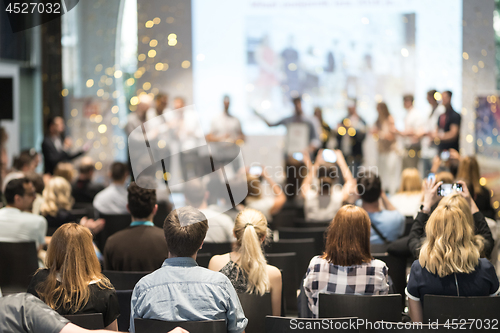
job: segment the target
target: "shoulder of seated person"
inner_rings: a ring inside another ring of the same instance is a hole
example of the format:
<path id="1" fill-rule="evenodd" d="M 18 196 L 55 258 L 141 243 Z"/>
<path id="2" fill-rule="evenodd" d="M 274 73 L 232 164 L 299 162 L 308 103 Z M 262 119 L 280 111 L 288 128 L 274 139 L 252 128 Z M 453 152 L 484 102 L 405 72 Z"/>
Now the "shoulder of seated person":
<path id="1" fill-rule="evenodd" d="M 279 276 L 277 275 L 281 276 L 281 271 L 275 266 L 269 265 L 268 263 L 267 268 L 269 276 L 270 275 L 272 274 L 274 276 Z"/>

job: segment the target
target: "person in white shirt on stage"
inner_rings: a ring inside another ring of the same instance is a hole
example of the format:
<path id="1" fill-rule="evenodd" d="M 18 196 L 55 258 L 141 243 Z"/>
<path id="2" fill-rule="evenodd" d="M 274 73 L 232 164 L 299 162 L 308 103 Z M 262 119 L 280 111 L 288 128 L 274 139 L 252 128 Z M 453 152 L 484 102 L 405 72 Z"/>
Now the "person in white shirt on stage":
<path id="1" fill-rule="evenodd" d="M 235 117 L 229 113 L 230 100 L 229 96 L 225 95 L 223 100 L 224 106 L 224 111 L 220 114 L 213 118 L 211 125 L 210 132 L 207 136 L 207 141 L 227 142 L 231 142 L 235 143 L 239 140 L 244 140 L 244 134 L 243 134 L 240 121 Z"/>
<path id="2" fill-rule="evenodd" d="M 406 151 L 403 160 L 403 169 L 410 168 L 418 168 L 419 156 L 421 146 L 419 134 L 422 130 L 425 120 L 420 111 L 413 106 L 414 99 L 413 95 L 408 94 L 408 95 L 403 96 L 404 109 L 405 108 L 407 112 L 405 119 L 405 127 L 404 131 L 400 132 L 401 136 L 405 137 L 405 141 L 404 146 Z"/>
<path id="3" fill-rule="evenodd" d="M 171 110 L 167 107 L 168 105 L 168 95 L 164 93 L 158 93 L 154 98 L 154 106 L 150 107 L 147 111 L 146 114 L 146 119 L 148 120 L 166 113 Z"/>

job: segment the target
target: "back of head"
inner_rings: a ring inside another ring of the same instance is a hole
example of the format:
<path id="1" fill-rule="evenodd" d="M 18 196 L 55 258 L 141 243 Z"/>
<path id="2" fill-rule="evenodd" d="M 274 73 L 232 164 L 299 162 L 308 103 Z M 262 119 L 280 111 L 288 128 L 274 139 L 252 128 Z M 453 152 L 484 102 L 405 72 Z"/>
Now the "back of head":
<path id="1" fill-rule="evenodd" d="M 95 167 L 94 160 L 90 157 L 86 156 L 81 159 L 80 164 L 78 169 L 81 176 L 87 176 L 89 179 L 95 170 Z"/>
<path id="2" fill-rule="evenodd" d="M 17 178 L 19 179 L 14 179 L 8 182 L 8 184 L 6 185 L 4 193 L 7 204 L 11 205 L 14 204 L 15 199 L 15 195 L 24 196 L 25 192 L 24 184 L 26 184 L 30 182 L 27 178 Z"/>
<path id="3" fill-rule="evenodd" d="M 403 170 L 400 189 L 399 192 L 402 193 L 412 193 L 421 192 L 422 186 L 422 180 L 421 180 L 419 171 L 415 168 L 407 168 Z"/>
<path id="4" fill-rule="evenodd" d="M 184 192 L 185 198 L 189 205 L 198 208 L 202 205 L 205 199 L 206 195 L 206 190 L 201 181 L 197 179 L 195 179 L 185 183 L 184 188 Z"/>
<path id="5" fill-rule="evenodd" d="M 437 90 L 433 89 L 432 89 L 427 92 L 428 99 L 433 100 L 431 101 L 436 101 L 435 95 L 437 92 Z"/>
<path id="6" fill-rule="evenodd" d="M 118 162 L 114 162 L 111 166 L 110 170 L 111 172 L 111 177 L 114 182 L 118 182 L 123 181 L 128 174 L 128 165 L 124 163 Z"/>
<path id="7" fill-rule="evenodd" d="M 53 309 L 57 309 L 61 307 L 69 313 L 73 313 L 83 308 L 89 300 L 91 295 L 89 287 L 89 282 L 99 280 L 96 284 L 102 288 L 112 288 L 111 284 L 101 273 L 101 268 L 93 247 L 92 239 L 92 235 L 89 229 L 74 223 L 67 223 L 59 227 L 53 235 L 47 253 L 46 260 L 46 266 L 49 271 L 49 275 L 46 280 L 36 286 L 36 289 L 41 299 Z"/>
<path id="8" fill-rule="evenodd" d="M 456 177 L 457 179 L 464 180 L 468 185 L 472 184 L 475 193 L 477 194 L 481 192 L 480 178 L 480 174 L 479 165 L 476 158 L 473 156 L 466 156 L 460 160 Z"/>
<path id="9" fill-rule="evenodd" d="M 427 237 L 421 249 L 419 259 L 420 264 L 430 272 L 442 277 L 455 273 L 471 273 L 475 268 L 478 263 L 483 246 L 483 239 L 480 235 L 475 235 L 474 222 L 469 206 L 464 198 L 459 193 L 455 193 L 443 198 L 428 220 L 425 229 Z"/>
<path id="10" fill-rule="evenodd" d="M 45 186 L 42 175 L 35 172 L 31 172 L 26 174 L 26 178 L 28 178 L 33 184 L 35 188 L 36 193 L 41 194 L 42 194 L 43 191 Z"/>
<path id="11" fill-rule="evenodd" d="M 266 218 L 261 212 L 254 209 L 247 208 L 239 213 L 235 220 L 234 232 L 237 240 L 237 246 L 240 256 L 238 263 L 248 277 L 248 283 L 247 292 L 262 295 L 269 290 L 269 279 L 267 273 L 267 263 L 261 248 L 261 243 L 267 241 L 270 233 L 268 227 Z"/>
<path id="12" fill-rule="evenodd" d="M 174 210 L 167 216 L 163 227 L 166 240 L 169 251 L 170 254 L 176 257 L 190 257 L 197 253 L 201 246 L 206 236 L 208 229 L 208 222 L 204 214 L 194 207 L 188 206 Z"/>
<path id="13" fill-rule="evenodd" d="M 332 178 L 327 176 L 323 176 L 318 179 L 319 183 L 318 192 L 318 194 L 323 195 L 329 195 L 332 193 L 332 189 L 334 185 L 334 182 Z"/>
<path id="14" fill-rule="evenodd" d="M 55 216 L 59 210 L 71 210 L 74 201 L 71 195 L 72 190 L 71 186 L 67 180 L 59 176 L 55 176 L 50 179 L 42 193 L 44 200 L 40 208 L 40 213 L 43 215 L 50 215 Z"/>
<path id="15" fill-rule="evenodd" d="M 63 178 L 67 180 L 67 181 L 71 183 L 72 182 L 75 175 L 75 170 L 72 164 L 67 162 L 61 162 L 56 165 L 54 172 L 54 176 L 58 176 Z"/>
<path id="16" fill-rule="evenodd" d="M 147 189 L 140 187 L 134 182 L 131 182 L 127 189 L 128 195 L 128 208 L 133 218 L 138 220 L 149 218 L 153 211 L 157 201 L 156 194 L 156 190 L 152 189 Z"/>
<path id="17" fill-rule="evenodd" d="M 407 94 L 403 96 L 403 101 L 405 102 L 409 102 L 413 103 L 414 99 L 414 96 L 411 94 Z"/>
<path id="18" fill-rule="evenodd" d="M 441 182 L 445 183 L 446 184 L 452 184 L 455 180 L 454 175 L 449 172 L 444 171 L 436 174 L 436 183 Z"/>
<path id="19" fill-rule="evenodd" d="M 358 177 L 357 184 L 357 189 L 358 193 L 363 201 L 367 203 L 373 203 L 379 200 L 381 193 L 382 189 L 380 177 L 373 173 L 367 173 Z"/>
<path id="20" fill-rule="evenodd" d="M 23 172 L 26 168 L 30 168 L 33 161 L 33 157 L 31 156 L 29 152 L 23 152 L 13 160 L 13 167 L 18 170 Z"/>
<path id="21" fill-rule="evenodd" d="M 360 265 L 360 264 L 370 262 L 372 258 L 370 251 L 370 233 L 371 223 L 368 215 L 364 209 L 353 205 L 346 205 L 341 207 L 330 224 L 326 233 L 326 244 L 324 258 L 329 262 L 335 265 L 345 266 Z"/>
<path id="22" fill-rule="evenodd" d="M 251 197 L 256 198 L 260 198 L 262 194 L 261 182 L 259 177 L 254 175 L 248 174 L 247 172 L 247 176 L 248 196 Z"/>

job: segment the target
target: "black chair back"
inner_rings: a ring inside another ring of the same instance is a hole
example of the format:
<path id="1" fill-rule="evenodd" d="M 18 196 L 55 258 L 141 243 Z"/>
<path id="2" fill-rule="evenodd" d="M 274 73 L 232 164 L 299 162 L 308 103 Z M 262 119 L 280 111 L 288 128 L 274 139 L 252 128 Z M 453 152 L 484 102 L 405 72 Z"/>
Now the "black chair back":
<path id="1" fill-rule="evenodd" d="M 93 216 L 92 212 L 85 208 L 78 209 L 72 208 L 74 209 L 70 210 L 71 215 L 74 217 L 74 221 L 75 223 L 79 223 L 81 219 L 81 218 L 86 216 L 90 218 L 93 218 Z"/>
<path id="2" fill-rule="evenodd" d="M 120 315 L 118 318 L 118 331 L 123 332 L 128 332 L 130 324 L 131 304 L 131 298 L 133 290 L 116 290 L 119 306 L 120 311 Z"/>
<path id="3" fill-rule="evenodd" d="M 489 297 L 485 296 L 479 297 L 464 297 L 448 296 L 424 295 L 424 302 L 423 313 L 424 323 L 428 320 L 432 322 L 439 321 L 441 324 L 449 320 L 451 324 L 453 320 L 458 323 L 464 323 L 471 319 L 477 320 L 469 327 L 470 323 L 462 327 L 471 328 L 475 332 L 489 331 L 492 327 L 486 327 L 486 319 L 490 322 L 495 321 L 498 323 L 500 320 L 500 297 Z"/>
<path id="4" fill-rule="evenodd" d="M 298 219 L 294 220 L 294 227 L 297 228 L 324 228 L 326 229 L 329 225 L 331 221 L 332 220 L 326 221 L 322 221 L 306 222 L 305 220 L 301 219 Z"/>
<path id="5" fill-rule="evenodd" d="M 386 263 L 388 269 L 388 273 L 392 280 L 394 293 L 403 295 L 405 291 L 406 285 L 406 258 L 399 257 L 386 253 L 372 253 L 374 259 L 378 259 Z M 401 301 L 402 309 L 404 306 L 404 298 L 402 298 Z"/>
<path id="6" fill-rule="evenodd" d="M 232 243 L 209 243 L 205 242 L 202 247 L 199 251 L 198 253 L 209 253 L 213 255 L 219 255 L 228 253 L 232 251 Z"/>
<path id="7" fill-rule="evenodd" d="M 280 253 L 266 254 L 266 258 L 269 265 L 275 266 L 282 271 L 282 293 L 286 304 L 282 304 L 282 308 L 288 309 L 290 311 L 297 311 L 297 291 L 299 288 L 299 282 L 297 279 L 297 263 L 296 258 L 297 256 L 295 252 L 291 252 L 287 253 Z"/>
<path id="8" fill-rule="evenodd" d="M 227 333 L 227 328 L 225 320 L 202 321 L 189 321 L 177 322 L 163 321 L 151 319 L 139 319 L 134 319 L 135 333 L 165 333 L 169 332 L 177 327 L 181 327 L 191 333 Z"/>
<path id="9" fill-rule="evenodd" d="M 314 238 L 306 238 L 302 239 L 282 239 L 277 242 L 272 242 L 266 245 L 264 248 L 265 253 L 285 253 L 296 252 L 297 267 L 296 276 L 296 280 L 300 282 L 306 273 L 310 262 L 313 257 L 317 254 L 316 251 L 315 241 Z"/>
<path id="10" fill-rule="evenodd" d="M 160 202 L 157 202 L 158 207 L 157 212 L 154 217 L 153 219 L 153 223 L 158 227 L 163 229 L 163 225 L 166 218 L 170 212 L 172 207 L 169 202 L 162 201 L 158 201 Z"/>
<path id="11" fill-rule="evenodd" d="M 197 256 L 196 260 L 199 266 L 206 268 L 208 268 L 208 265 L 213 255 L 210 253 L 198 253 Z"/>
<path id="12" fill-rule="evenodd" d="M 105 219 L 105 225 L 103 229 L 100 233 L 96 235 L 96 243 L 100 250 L 103 252 L 105 244 L 108 238 L 115 233 L 124 229 L 128 227 L 131 223 L 131 218 L 130 214 L 117 214 L 109 215 L 97 213 L 98 217 Z"/>
<path id="13" fill-rule="evenodd" d="M 352 328 L 358 318 L 353 317 L 347 318 L 331 318 L 311 319 L 293 318 L 285 317 L 267 316 L 265 320 L 265 333 L 293 333 L 297 332 L 306 333 L 325 332 L 338 331 L 355 333 L 360 331 L 356 328 Z"/>
<path id="14" fill-rule="evenodd" d="M 414 217 L 412 216 L 406 216 L 405 219 L 405 229 L 403 235 L 400 237 L 403 237 L 408 236 L 410 232 L 414 221 Z"/>
<path id="15" fill-rule="evenodd" d="M 273 216 L 272 221 L 270 224 L 270 228 L 274 230 L 276 230 L 283 227 L 293 227 L 294 225 L 294 220 L 298 218 L 303 218 L 304 216 L 303 209 L 283 209 L 275 215 Z"/>
<path id="16" fill-rule="evenodd" d="M 32 277 L 39 267 L 38 262 L 36 245 L 35 242 L 17 242 L 13 243 L 7 242 L 0 242 L 0 287 L 4 295 L 21 292 L 26 292 Z"/>
<path id="17" fill-rule="evenodd" d="M 74 324 L 85 329 L 92 330 L 104 329 L 103 315 L 100 313 L 86 313 L 84 314 L 80 314 L 66 315 L 62 316 L 64 317 Z"/>
<path id="18" fill-rule="evenodd" d="M 279 239 L 293 239 L 314 238 L 315 242 L 315 255 L 323 253 L 325 248 L 325 235 L 326 227 L 319 227 L 315 228 L 278 228 L 279 234 Z"/>
<path id="19" fill-rule="evenodd" d="M 267 315 L 272 315 L 271 294 L 267 293 L 261 296 L 254 294 L 243 293 L 239 293 L 238 296 L 244 312 L 245 316 L 248 320 L 248 324 L 245 330 L 246 333 L 259 333 L 264 332 L 265 328 L 265 319 Z"/>
<path id="20" fill-rule="evenodd" d="M 370 244 L 370 252 L 373 254 L 377 253 L 378 254 L 382 254 L 387 252 L 388 245 L 386 244 Z"/>
<path id="21" fill-rule="evenodd" d="M 119 271 L 108 271 L 106 270 L 102 272 L 110 281 L 116 290 L 133 290 L 135 286 L 140 279 L 151 272 L 141 272 Z"/>
<path id="22" fill-rule="evenodd" d="M 371 322 L 382 321 L 389 321 L 396 322 L 401 321 L 401 300 L 402 296 L 398 294 L 386 295 L 375 295 L 371 296 L 367 295 L 326 294 L 319 294 L 319 318 L 329 318 L 356 317 Z"/>

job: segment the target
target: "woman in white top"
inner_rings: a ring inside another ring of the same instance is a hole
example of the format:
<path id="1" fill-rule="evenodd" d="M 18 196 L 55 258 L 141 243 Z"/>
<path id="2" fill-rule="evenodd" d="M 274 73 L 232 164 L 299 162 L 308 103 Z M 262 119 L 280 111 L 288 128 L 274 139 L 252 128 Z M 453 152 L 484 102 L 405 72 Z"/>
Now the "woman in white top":
<path id="1" fill-rule="evenodd" d="M 314 165 L 311 161 L 308 154 L 304 153 L 304 162 L 308 170 L 308 173 L 301 187 L 301 193 L 305 200 L 304 207 L 305 218 L 307 222 L 318 222 L 331 221 L 344 202 L 346 202 L 349 196 L 350 190 L 357 183 L 352 175 L 341 151 L 336 149 L 335 154 L 338 160 L 334 163 L 326 163 L 323 159 L 323 150 L 319 150 Z M 338 178 L 339 168 L 345 182 L 344 186 L 333 181 Z"/>
<path id="2" fill-rule="evenodd" d="M 423 199 L 422 190 L 422 181 L 419 172 L 416 168 L 408 168 L 403 170 L 400 188 L 398 193 L 391 197 L 390 201 L 399 212 L 405 216 L 409 216 L 416 217 Z"/>

